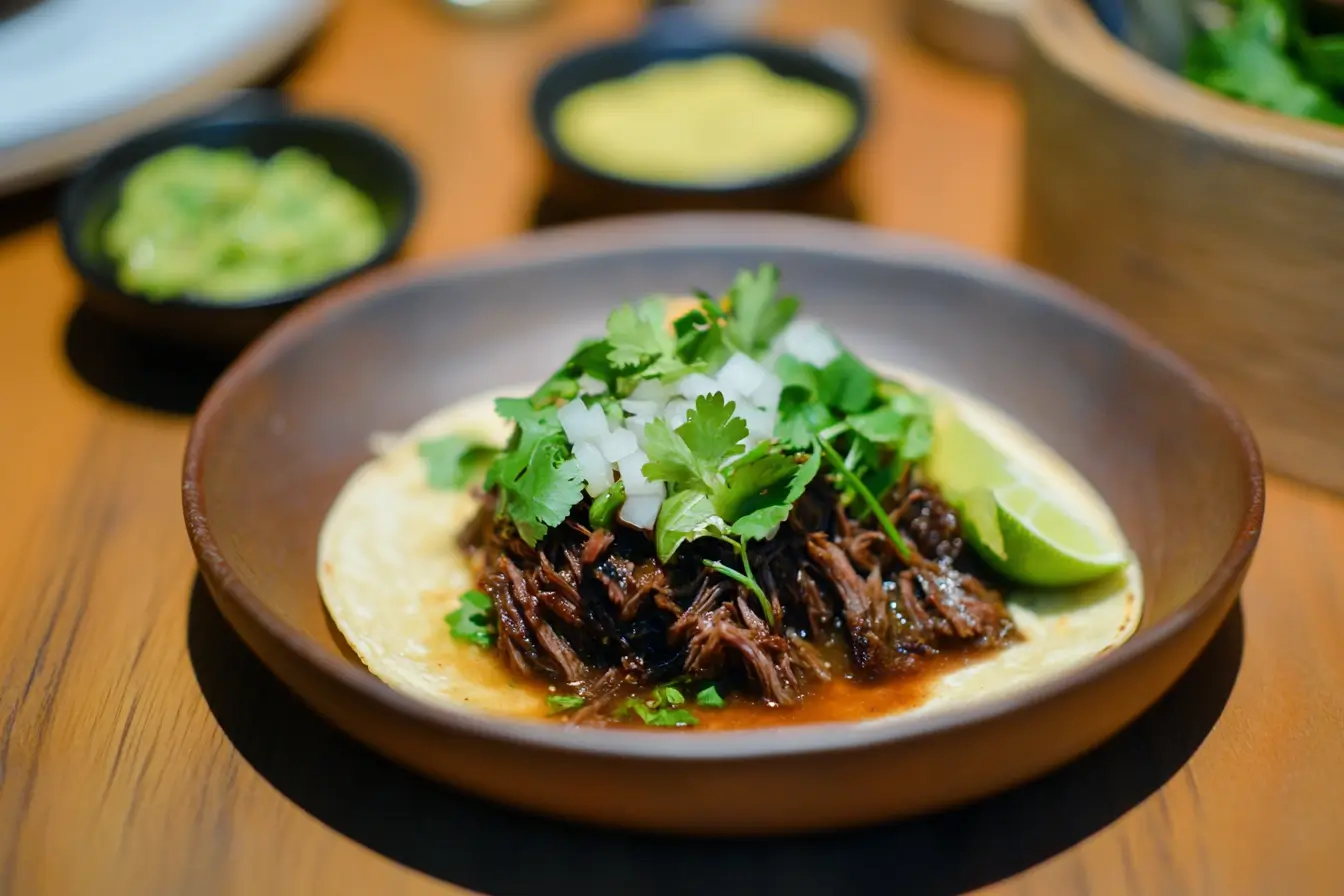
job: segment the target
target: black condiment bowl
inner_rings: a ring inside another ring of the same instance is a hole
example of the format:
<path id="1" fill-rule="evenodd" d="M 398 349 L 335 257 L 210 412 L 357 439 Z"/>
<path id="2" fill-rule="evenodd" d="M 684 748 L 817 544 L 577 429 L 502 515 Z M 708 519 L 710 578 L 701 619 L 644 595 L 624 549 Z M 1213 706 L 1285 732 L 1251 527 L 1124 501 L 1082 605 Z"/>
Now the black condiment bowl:
<path id="1" fill-rule="evenodd" d="M 686 10 L 661 10 L 643 31 L 631 39 L 595 45 L 558 59 L 538 78 L 531 100 L 532 123 L 551 163 L 549 190 L 551 201 L 589 213 L 614 214 L 648 211 L 735 209 L 811 211 L 834 207 L 843 186 L 838 183 L 838 174 L 866 133 L 870 114 L 870 97 L 862 80 L 811 49 L 756 38 L 725 34 L 698 23 Z M 557 137 L 554 120 L 557 108 L 566 97 L 590 85 L 631 75 L 651 65 L 670 60 L 689 60 L 727 54 L 744 55 L 758 60 L 778 75 L 805 80 L 836 91 L 852 104 L 856 114 L 853 129 L 835 150 L 809 165 L 762 176 L 700 184 L 669 183 L 628 178 L 589 165 L 572 154 Z"/>
<path id="2" fill-rule="evenodd" d="M 63 249 L 86 285 L 85 302 L 98 312 L 126 328 L 159 341 L 205 350 L 230 352 L 238 350 L 292 307 L 337 283 L 389 260 L 401 249 L 416 216 L 421 195 L 416 174 L 407 156 L 388 140 L 367 127 L 348 120 L 286 113 L 275 108 L 186 120 L 135 137 L 105 152 L 71 180 L 61 197 L 57 217 Z M 294 288 L 241 300 L 222 302 L 189 295 L 158 301 L 120 287 L 115 263 L 103 249 L 103 230 L 119 203 L 123 182 L 136 165 L 163 151 L 185 145 L 213 148 L 242 148 L 263 159 L 287 148 L 300 147 L 326 159 L 333 172 L 369 197 L 379 210 L 387 234 L 379 251 L 366 262 Z"/>

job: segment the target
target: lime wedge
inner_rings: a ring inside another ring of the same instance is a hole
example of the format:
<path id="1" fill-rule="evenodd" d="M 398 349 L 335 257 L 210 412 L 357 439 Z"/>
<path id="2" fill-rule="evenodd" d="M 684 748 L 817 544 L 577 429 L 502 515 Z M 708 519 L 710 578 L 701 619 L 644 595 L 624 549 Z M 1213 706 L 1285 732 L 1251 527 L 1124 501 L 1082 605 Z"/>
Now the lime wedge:
<path id="1" fill-rule="evenodd" d="M 1122 568 L 1129 562 L 1123 544 L 1078 515 L 1047 481 L 1018 469 L 1009 458 L 978 431 L 943 406 L 935 415 L 934 449 L 926 465 L 926 472 L 961 513 L 963 535 L 990 567 L 1017 583 L 1037 587 L 1063 587 L 1084 584 Z"/>
<path id="2" fill-rule="evenodd" d="M 1086 583 L 1123 568 L 1129 561 L 1122 547 L 1071 512 L 1035 483 L 1018 482 L 1012 485 L 972 491 L 964 502 L 964 534 L 986 563 L 1008 578 L 1021 584 L 1039 587 L 1067 587 Z"/>
<path id="3" fill-rule="evenodd" d="M 932 449 L 924 464 L 924 472 L 948 496 L 964 495 L 976 489 L 1010 484 L 1015 481 L 1009 459 L 993 444 L 977 430 L 963 420 L 944 399 L 934 403 L 934 436 Z"/>

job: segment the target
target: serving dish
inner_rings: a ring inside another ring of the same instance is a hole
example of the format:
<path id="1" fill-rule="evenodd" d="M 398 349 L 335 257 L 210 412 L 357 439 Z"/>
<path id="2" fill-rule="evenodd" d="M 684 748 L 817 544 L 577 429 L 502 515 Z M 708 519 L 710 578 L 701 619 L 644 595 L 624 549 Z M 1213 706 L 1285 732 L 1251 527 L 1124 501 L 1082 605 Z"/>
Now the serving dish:
<path id="1" fill-rule="evenodd" d="M 126 141 L 99 157 L 72 179 L 61 196 L 57 217 L 63 250 L 86 286 L 85 298 L 91 307 L 129 328 L 162 341 L 217 351 L 236 351 L 292 307 L 333 284 L 390 259 L 400 250 L 416 218 L 420 197 L 416 174 L 408 157 L 385 137 L 357 122 L 337 118 L 294 114 L 255 105 L 226 111 L 222 117 L 187 119 Z M 253 298 L 218 302 L 188 296 L 154 301 L 119 286 L 114 263 L 103 250 L 102 237 L 107 222 L 117 207 L 123 182 L 137 164 L 165 150 L 187 145 L 211 148 L 240 147 L 263 159 L 289 147 L 301 147 L 327 160 L 333 172 L 370 198 L 378 209 L 386 234 L 379 251 L 361 265 L 343 270 L 309 284 Z"/>
<path id="2" fill-rule="evenodd" d="M 216 384 L 193 425 L 183 472 L 184 513 L 203 576 L 224 615 L 271 669 L 319 712 L 375 749 L 422 772 L 492 799 L 551 814 L 613 825 L 679 832 L 752 834 L 842 826 L 930 810 L 981 797 L 1039 775 L 1100 743 L 1157 700 L 1196 656 L 1230 607 L 1258 538 L 1264 487 L 1254 442 L 1239 418 L 1185 365 L 1109 312 L 1033 273 L 942 246 L 850 225 L 784 216 L 686 215 L 629 219 L 555 229 L 456 262 L 424 264 L 371 277 L 297 311 L 254 344 Z M 739 267 L 770 259 L 858 354 L 920 371 L 995 404 L 1031 428 L 1081 471 L 1109 502 L 1144 570 L 1146 612 L 1135 638 L 1088 666 L 1006 698 L 925 717 L 747 732 L 677 734 L 565 727 L 471 715 L 422 703 L 384 686 L 344 651 L 324 613 L 316 582 L 317 529 L 348 474 L 368 456 L 370 431 L 396 431 L 452 399 L 545 374 L 610 306 L 610 298 L 722 281 Z"/>
<path id="3" fill-rule="evenodd" d="M 20 3 L 11 16 L 0 8 L 0 84 L 5 85 L 5 102 L 0 105 L 0 195 L 54 180 L 98 152 L 141 131 L 211 105 L 223 92 L 255 82 L 280 66 L 321 24 L 330 6 L 326 0 L 232 0 L 226 4 L 202 0 L 124 0 L 115 4 L 96 0 L 42 0 L 36 4 Z"/>
<path id="4" fill-rule="evenodd" d="M 1024 0 L 916 0 L 908 5 L 907 14 L 912 34 L 925 45 L 953 60 L 994 74 L 1007 76 L 1015 73 L 1020 54 L 1020 32 L 1018 21 Z"/>
<path id="5" fill-rule="evenodd" d="M 549 163 L 548 188 L 551 201 L 584 215 L 683 210 L 783 210 L 806 211 L 837 206 L 835 194 L 843 191 L 842 168 L 866 134 L 871 102 L 862 79 L 815 50 L 723 31 L 707 23 L 690 7 L 655 8 L 642 30 L 632 38 L 587 47 L 560 58 L 541 74 L 533 89 L 530 105 L 532 123 Z M 632 179 L 600 170 L 575 157 L 557 137 L 554 122 L 556 109 L 565 98 L 590 85 L 630 75 L 657 62 L 698 59 L 721 54 L 738 54 L 756 59 L 777 74 L 812 82 L 840 93 L 855 107 L 855 123 L 845 140 L 831 152 L 809 165 L 782 173 L 711 184 L 666 184 Z"/>
<path id="6" fill-rule="evenodd" d="M 1166 66 L 1178 64 L 1185 31 L 1177 10 L 1124 17 L 1128 4 L 1100 3 L 1107 27 L 1079 0 L 1041 0 L 1024 15 L 1025 181 L 1022 257 L 1027 263 L 1060 277 L 1119 310 L 1189 360 L 1243 409 L 1264 448 L 1267 464 L 1281 472 L 1337 491 L 1344 489 L 1344 315 L 1336 285 L 1344 276 L 1344 128 L 1292 118 L 1236 102 L 1188 82 Z"/>

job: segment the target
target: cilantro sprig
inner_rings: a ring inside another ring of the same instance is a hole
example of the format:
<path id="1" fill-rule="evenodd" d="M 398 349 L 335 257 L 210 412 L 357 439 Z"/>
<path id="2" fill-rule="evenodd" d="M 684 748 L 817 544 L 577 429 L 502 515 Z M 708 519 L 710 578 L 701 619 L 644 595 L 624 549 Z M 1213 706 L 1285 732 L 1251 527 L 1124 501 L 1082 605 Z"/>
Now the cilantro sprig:
<path id="1" fill-rule="evenodd" d="M 445 616 L 445 622 L 449 625 L 451 636 L 487 648 L 494 645 L 497 633 L 493 604 L 489 596 L 478 590 L 472 589 L 461 595 L 459 607 Z"/>
<path id="2" fill-rule="evenodd" d="M 571 711 L 580 707 L 586 702 L 584 696 L 573 694 L 552 694 L 547 697 L 546 701 L 549 715 L 555 715 Z"/>
<path id="3" fill-rule="evenodd" d="M 702 707 L 713 708 L 725 708 L 726 702 L 719 692 L 716 686 L 711 684 L 699 691 L 696 695 L 696 703 Z"/>
<path id="4" fill-rule="evenodd" d="M 646 424 L 642 436 L 648 460 L 641 473 L 668 486 L 653 532 L 658 556 L 667 563 L 686 542 L 711 537 L 732 548 L 733 562 L 711 558 L 704 563 L 754 593 L 766 620 L 774 626 L 773 608 L 748 561 L 748 543 L 771 537 L 827 461 L 827 474 L 859 515 L 874 514 L 902 557 L 909 551 L 881 509 L 881 499 L 909 468 L 928 453 L 932 433 L 930 408 L 920 396 L 883 378 L 849 352 L 841 351 L 825 365 L 812 364 L 788 354 L 776 356 L 778 339 L 798 313 L 797 299 L 778 296 L 779 271 L 766 264 L 739 272 L 722 300 L 699 292 L 696 306 L 666 326 L 667 302 L 660 296 L 621 306 L 610 314 L 603 338 L 586 340 L 531 397 L 497 401 L 497 412 L 517 425 L 509 445 L 493 459 L 484 484 L 498 492 L 498 513 L 512 521 L 522 539 L 533 546 L 554 526 L 560 525 L 582 499 L 583 481 L 556 413 L 563 403 L 579 398 L 620 415 L 618 403 L 649 379 L 672 383 L 691 372 L 713 372 L 737 351 L 760 361 L 770 358 L 782 386 L 774 435 L 748 450 L 748 416 L 721 392 L 698 396 L 679 427 L 658 418 Z M 591 503 L 588 522 L 595 527 L 610 528 L 626 496 L 620 480 Z M 445 464 L 466 465 L 467 448 L 444 445 Z"/>
<path id="5" fill-rule="evenodd" d="M 684 542 L 707 536 L 729 543 L 741 562 L 740 571 L 716 560 L 705 560 L 705 565 L 743 585 L 756 596 L 765 619 L 773 626 L 774 616 L 771 603 L 754 576 L 747 555 L 747 541 L 766 537 L 787 518 L 792 506 L 819 469 L 814 455 L 800 461 L 771 440 L 746 452 L 747 424 L 734 414 L 736 404 L 717 392 L 699 397 L 684 423 L 674 431 L 658 420 L 646 428 L 646 451 L 651 461 L 641 470 L 647 478 L 665 480 L 674 491 L 661 507 L 655 530 L 655 543 L 660 559 L 667 563 Z"/>
<path id="6" fill-rule="evenodd" d="M 646 726 L 657 727 L 692 727 L 699 724 L 699 719 L 691 710 L 684 708 L 686 697 L 673 683 L 655 687 L 647 698 L 631 697 L 615 710 L 612 717 L 619 720 L 629 717 L 633 712 Z"/>
<path id="7" fill-rule="evenodd" d="M 531 399 L 506 398 L 495 401 L 496 412 L 504 418 L 513 420 L 517 427 L 506 450 L 498 455 L 488 471 L 485 482 L 486 489 L 497 489 L 500 497 L 498 513 L 512 521 L 523 539 L 530 545 L 535 545 L 550 528 L 560 524 L 582 497 L 583 484 L 578 468 L 557 417 L 554 405 L 536 407 Z"/>
<path id="8" fill-rule="evenodd" d="M 418 455 L 425 461 L 427 482 L 430 488 L 438 490 L 460 490 L 483 470 L 498 452 L 496 447 L 459 435 L 450 434 L 437 438 L 423 440 L 417 444 Z"/>

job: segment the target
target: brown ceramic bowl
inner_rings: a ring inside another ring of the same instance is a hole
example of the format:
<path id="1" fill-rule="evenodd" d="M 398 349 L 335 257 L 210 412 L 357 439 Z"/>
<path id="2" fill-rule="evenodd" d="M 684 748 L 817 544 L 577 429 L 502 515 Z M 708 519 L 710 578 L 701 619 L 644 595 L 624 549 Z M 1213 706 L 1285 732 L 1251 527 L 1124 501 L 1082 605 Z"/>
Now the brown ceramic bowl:
<path id="1" fill-rule="evenodd" d="M 425 774 L 502 802 L 574 819 L 675 832 L 754 834 L 849 825 L 949 806 L 1013 786 L 1067 762 L 1113 735 L 1167 690 L 1209 640 L 1235 598 L 1260 531 L 1264 484 L 1256 448 L 1243 422 L 1188 367 L 1107 311 L 1037 274 L 946 247 L 851 225 L 780 216 L 696 215 L 628 219 L 542 232 L 465 260 L 428 264 L 367 277 L 290 315 L 242 356 L 208 396 L 193 427 L 185 463 L 183 508 L 203 575 L 226 618 L 272 670 L 326 718 L 375 749 Z M 1141 629 L 1132 640 L 1088 666 L 1012 697 L 930 718 L 722 733 L 581 729 L 476 716 L 422 703 L 389 689 L 344 652 L 325 616 L 314 577 L 318 525 L 347 476 L 366 458 L 369 432 L 405 427 L 429 411 L 492 386 L 545 375 L 622 297 L 725 283 L 738 267 L 764 260 L 780 264 L 787 285 L 862 355 L 920 370 L 989 400 L 1029 426 L 1083 472 L 1109 501 L 1141 561 L 1149 592 Z"/>

